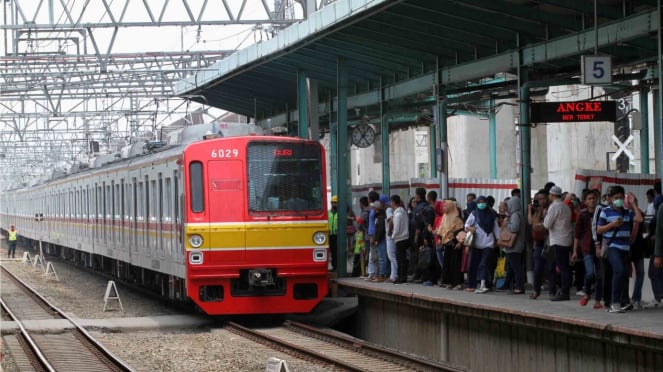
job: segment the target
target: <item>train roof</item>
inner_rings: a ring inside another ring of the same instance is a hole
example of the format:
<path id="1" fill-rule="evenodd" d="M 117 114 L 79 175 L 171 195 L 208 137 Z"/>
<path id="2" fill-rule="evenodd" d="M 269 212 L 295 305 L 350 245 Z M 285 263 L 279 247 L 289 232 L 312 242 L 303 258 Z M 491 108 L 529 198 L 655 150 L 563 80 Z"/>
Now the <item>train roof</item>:
<path id="1" fill-rule="evenodd" d="M 90 166 L 83 164 L 74 165 L 67 173 L 61 169 L 55 170 L 50 177 L 42 177 L 29 184 L 16 185 L 4 191 L 18 191 L 24 189 L 32 189 L 47 185 L 89 176 L 98 172 L 111 172 L 120 168 L 132 168 L 147 163 L 155 163 L 165 159 L 180 156 L 188 147 L 207 146 L 218 141 L 224 141 L 230 139 L 244 141 L 248 141 L 257 139 L 271 141 L 269 140 L 290 141 L 310 141 L 301 138 L 266 135 L 241 135 L 237 136 L 228 136 L 205 140 L 201 138 L 195 141 L 187 142 L 180 144 L 171 144 L 163 143 L 159 145 L 155 145 L 149 141 L 145 142 L 144 146 L 148 149 L 150 145 L 154 145 L 149 152 L 136 155 L 124 158 L 117 154 L 103 154 Z M 199 133 L 200 129 L 194 132 Z"/>

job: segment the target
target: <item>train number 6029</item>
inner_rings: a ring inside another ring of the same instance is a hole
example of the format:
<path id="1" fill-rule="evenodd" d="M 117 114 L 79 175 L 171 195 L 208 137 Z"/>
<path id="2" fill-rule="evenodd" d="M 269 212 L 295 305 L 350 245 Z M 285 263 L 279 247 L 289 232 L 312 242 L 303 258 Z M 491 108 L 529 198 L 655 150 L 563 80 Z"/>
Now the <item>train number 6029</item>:
<path id="1" fill-rule="evenodd" d="M 225 158 L 238 157 L 239 153 L 240 152 L 236 149 L 217 149 L 219 150 L 214 149 L 211 153 L 211 158 Z"/>

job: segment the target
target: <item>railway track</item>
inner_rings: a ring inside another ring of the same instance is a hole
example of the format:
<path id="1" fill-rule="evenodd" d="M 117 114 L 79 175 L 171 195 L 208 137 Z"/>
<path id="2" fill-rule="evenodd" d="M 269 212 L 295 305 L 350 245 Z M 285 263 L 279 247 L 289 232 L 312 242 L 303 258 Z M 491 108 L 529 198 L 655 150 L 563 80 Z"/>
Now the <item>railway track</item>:
<path id="1" fill-rule="evenodd" d="M 460 371 L 463 370 L 450 364 L 422 359 L 378 346 L 350 337 L 312 327 L 296 322 L 286 321 L 282 326 L 268 329 L 252 329 L 230 322 L 224 327 L 229 331 L 302 359 L 313 360 L 327 364 L 343 370 L 354 371 Z"/>
<path id="2" fill-rule="evenodd" d="M 81 326 L 37 293 L 32 288 L 15 276 L 4 267 L 0 266 L 1 274 L 2 295 L 0 302 L 3 311 L 17 324 L 20 331 L 18 334 L 5 336 L 6 341 L 20 370 L 55 371 L 133 371 L 130 367 L 126 365 L 98 342 Z M 51 331 L 47 333 L 28 330 L 26 323 L 37 320 L 45 321 L 58 319 L 67 324 L 58 327 L 58 332 Z"/>

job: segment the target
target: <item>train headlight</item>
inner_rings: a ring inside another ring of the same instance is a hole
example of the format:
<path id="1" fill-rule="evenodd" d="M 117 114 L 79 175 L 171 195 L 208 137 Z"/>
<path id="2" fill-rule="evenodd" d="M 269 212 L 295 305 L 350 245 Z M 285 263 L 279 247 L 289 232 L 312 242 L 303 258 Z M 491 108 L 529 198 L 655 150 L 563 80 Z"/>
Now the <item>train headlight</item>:
<path id="1" fill-rule="evenodd" d="M 321 245 L 325 244 L 327 240 L 326 235 L 325 233 L 321 232 L 315 232 L 313 236 L 313 240 L 317 245 Z"/>
<path id="2" fill-rule="evenodd" d="M 197 248 L 201 246 L 203 243 L 203 239 L 200 235 L 194 234 L 189 238 L 189 242 L 190 244 L 193 248 Z"/>

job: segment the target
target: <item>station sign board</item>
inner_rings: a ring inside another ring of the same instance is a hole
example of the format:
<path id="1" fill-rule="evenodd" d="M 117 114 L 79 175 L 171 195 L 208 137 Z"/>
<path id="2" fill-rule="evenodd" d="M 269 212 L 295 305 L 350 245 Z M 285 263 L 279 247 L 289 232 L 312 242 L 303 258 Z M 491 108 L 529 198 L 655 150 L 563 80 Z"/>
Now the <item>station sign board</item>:
<path id="1" fill-rule="evenodd" d="M 616 101 L 576 101 L 574 102 L 532 102 L 530 105 L 530 121 L 534 123 L 553 122 L 615 122 L 617 117 Z"/>

